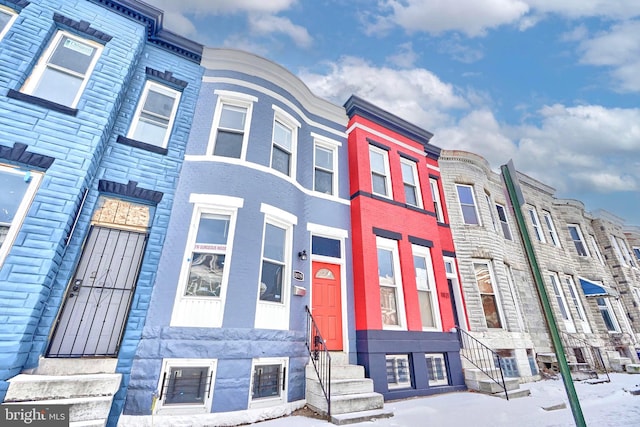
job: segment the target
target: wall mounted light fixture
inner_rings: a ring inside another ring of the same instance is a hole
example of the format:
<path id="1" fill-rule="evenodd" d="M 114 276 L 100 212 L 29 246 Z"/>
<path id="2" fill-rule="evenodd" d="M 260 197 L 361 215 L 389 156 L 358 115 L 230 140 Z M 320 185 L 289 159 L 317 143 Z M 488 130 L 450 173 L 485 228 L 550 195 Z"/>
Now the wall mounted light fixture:
<path id="1" fill-rule="evenodd" d="M 298 252 L 298 256 L 301 261 L 305 261 L 308 258 L 306 250 L 302 250 L 304 251 Z"/>

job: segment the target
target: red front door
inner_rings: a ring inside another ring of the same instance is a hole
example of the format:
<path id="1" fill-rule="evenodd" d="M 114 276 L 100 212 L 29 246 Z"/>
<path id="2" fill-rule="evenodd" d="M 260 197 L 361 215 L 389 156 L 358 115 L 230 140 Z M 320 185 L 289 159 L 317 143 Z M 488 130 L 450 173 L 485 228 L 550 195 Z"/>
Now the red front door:
<path id="1" fill-rule="evenodd" d="M 338 351 L 343 349 L 342 324 L 341 296 L 340 273 L 340 266 L 338 265 L 317 262 L 313 262 L 312 267 L 313 278 L 312 299 L 312 314 L 317 324 L 329 350 Z"/>

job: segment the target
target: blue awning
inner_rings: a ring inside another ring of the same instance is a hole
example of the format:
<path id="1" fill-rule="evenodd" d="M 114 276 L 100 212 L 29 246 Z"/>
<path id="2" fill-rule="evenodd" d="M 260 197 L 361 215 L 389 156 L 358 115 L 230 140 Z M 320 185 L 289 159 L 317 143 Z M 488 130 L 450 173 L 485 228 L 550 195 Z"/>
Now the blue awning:
<path id="1" fill-rule="evenodd" d="M 610 295 L 607 289 L 603 286 L 582 278 L 579 278 L 579 281 L 582 287 L 584 293 L 586 297 L 599 296 L 603 296 Z"/>

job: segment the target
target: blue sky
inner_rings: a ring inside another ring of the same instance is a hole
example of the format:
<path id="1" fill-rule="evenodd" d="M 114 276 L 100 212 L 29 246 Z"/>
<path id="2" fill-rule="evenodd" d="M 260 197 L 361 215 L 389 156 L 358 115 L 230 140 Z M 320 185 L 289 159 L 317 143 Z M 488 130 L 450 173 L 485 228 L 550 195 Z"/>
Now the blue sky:
<path id="1" fill-rule="evenodd" d="M 640 0 L 173 0 L 145 0 L 165 12 L 164 28 L 209 46 L 247 50 L 281 64 L 300 77 L 314 93 L 341 105 L 353 93 L 436 134 L 431 142 L 443 148 L 467 150 L 484 156 L 495 170 L 512 158 L 519 170 L 557 189 L 556 197 L 582 200 L 588 210 L 604 209 L 624 219 L 628 225 L 640 224 Z"/>

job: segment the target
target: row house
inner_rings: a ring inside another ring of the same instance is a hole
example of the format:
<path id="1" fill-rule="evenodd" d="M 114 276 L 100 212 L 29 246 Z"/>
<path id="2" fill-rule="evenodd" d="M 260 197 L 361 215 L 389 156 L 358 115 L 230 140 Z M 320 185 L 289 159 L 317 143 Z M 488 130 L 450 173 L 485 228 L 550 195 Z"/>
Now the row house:
<path id="1" fill-rule="evenodd" d="M 142 338 L 138 346 L 123 419 L 154 415 L 156 422 L 174 423 L 173 417 L 195 416 L 199 423 L 220 423 L 220 413 L 285 414 L 305 404 L 306 366 L 310 358 L 305 343 L 308 336 L 306 307 L 313 315 L 329 350 L 355 362 L 355 347 L 353 303 L 346 126 L 345 110 L 313 95 L 301 81 L 283 67 L 261 57 L 237 50 L 205 48 L 201 64 L 205 69 L 177 191 Z"/>
<path id="2" fill-rule="evenodd" d="M 430 144 L 431 134 L 355 96 L 350 96 L 345 105 L 349 121 L 348 127 L 349 169 L 351 210 L 356 333 L 358 363 L 364 366 L 367 376 L 373 379 L 375 389 L 388 400 L 464 389 L 456 326 L 467 321 L 464 315 L 464 300 L 460 291 L 456 260 L 456 253 L 447 219 L 447 210 L 441 199 L 442 185 L 438 163 L 440 149 Z"/>
<path id="3" fill-rule="evenodd" d="M 439 162 L 457 257 L 468 318 L 468 323 L 460 323 L 461 328 L 492 349 L 501 357 L 505 376 L 527 380 L 537 377 L 536 353 L 551 353 L 552 348 L 535 286 L 513 211 L 500 174 L 493 172 L 486 160 L 478 155 L 464 151 L 442 150 Z"/>
<path id="4" fill-rule="evenodd" d="M 0 204 L 0 311 L 4 320 L 0 328 L 0 402 L 40 401 L 55 398 L 61 403 L 93 402 L 96 412 L 79 415 L 72 410 L 72 420 L 92 422 L 82 416 L 94 416 L 97 423 L 106 421 L 114 394 L 112 423 L 122 407 L 136 347 L 140 338 L 163 243 L 201 79 L 201 46 L 162 29 L 162 12 L 138 1 L 32 0 L 0 0 Z"/>

